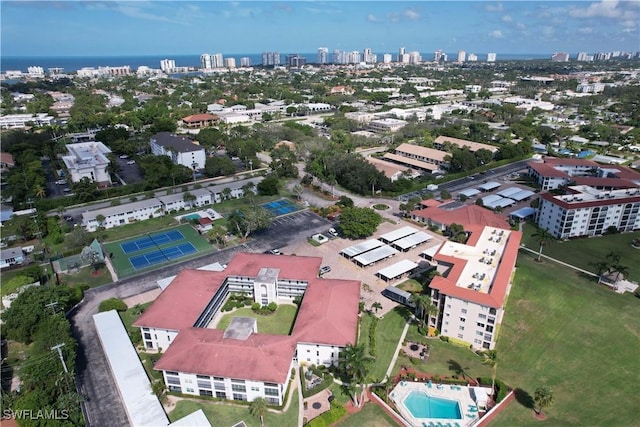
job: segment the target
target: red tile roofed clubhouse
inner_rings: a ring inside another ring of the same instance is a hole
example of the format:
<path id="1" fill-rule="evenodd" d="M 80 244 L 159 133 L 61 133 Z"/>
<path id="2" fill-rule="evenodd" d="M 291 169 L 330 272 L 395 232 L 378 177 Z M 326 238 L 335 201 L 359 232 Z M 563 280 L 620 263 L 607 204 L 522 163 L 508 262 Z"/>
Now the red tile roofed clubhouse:
<path id="1" fill-rule="evenodd" d="M 294 360 L 325 366 L 337 363 L 339 353 L 347 344 L 356 342 L 360 288 L 360 281 L 317 278 L 323 258 L 313 257 L 237 253 L 224 272 L 183 270 L 178 275 L 133 325 L 141 328 L 145 348 L 165 352 L 153 368 L 163 372 L 165 383 L 169 389 L 180 393 L 248 401 L 262 396 L 271 404 L 282 406 Z M 251 332 L 246 339 L 225 338 L 225 331 L 209 328 L 208 324 L 226 300 L 230 292 L 243 292 L 253 295 L 255 302 L 291 302 L 295 296 L 304 295 L 291 335 L 276 335 Z"/>

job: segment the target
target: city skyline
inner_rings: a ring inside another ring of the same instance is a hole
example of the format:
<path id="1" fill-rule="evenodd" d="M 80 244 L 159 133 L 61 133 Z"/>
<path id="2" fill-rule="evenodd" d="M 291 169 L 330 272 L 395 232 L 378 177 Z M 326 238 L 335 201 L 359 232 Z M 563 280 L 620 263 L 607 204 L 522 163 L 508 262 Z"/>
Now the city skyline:
<path id="1" fill-rule="evenodd" d="M 3 56 L 159 55 L 167 55 L 223 52 L 227 54 L 270 51 L 289 52 L 314 52 L 320 47 L 350 51 L 370 48 L 373 54 L 396 53 L 403 46 L 408 51 L 435 51 L 477 53 L 517 53 L 586 52 L 614 50 L 640 51 L 640 2 L 607 0 L 594 2 L 522 2 L 510 1 L 496 2 L 474 1 L 450 2 L 429 1 L 415 2 L 317 2 L 313 1 L 279 2 L 236 1 L 232 2 L 202 1 L 169 2 L 161 1 L 137 2 L 74 2 L 2 1 L 1 50 Z"/>

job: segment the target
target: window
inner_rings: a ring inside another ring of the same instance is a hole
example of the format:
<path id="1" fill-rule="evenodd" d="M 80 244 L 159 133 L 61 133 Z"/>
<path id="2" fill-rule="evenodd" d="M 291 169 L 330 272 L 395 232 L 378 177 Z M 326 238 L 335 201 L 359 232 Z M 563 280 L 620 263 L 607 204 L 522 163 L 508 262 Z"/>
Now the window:
<path id="1" fill-rule="evenodd" d="M 464 317 L 460 317 L 460 322 L 464 322 L 462 323 L 466 322 L 466 319 Z"/>
<path id="2" fill-rule="evenodd" d="M 212 378 L 216 381 L 224 381 L 224 378 L 220 377 L 214 377 Z"/>
<path id="3" fill-rule="evenodd" d="M 180 385 L 180 379 L 176 377 L 167 376 L 167 383 L 170 385 Z"/>
<path id="4" fill-rule="evenodd" d="M 488 318 L 487 321 L 489 324 L 493 324 L 495 323 L 495 319 L 493 318 Z"/>
<path id="5" fill-rule="evenodd" d="M 237 392 L 247 393 L 246 392 L 246 386 L 242 385 L 232 384 L 232 391 Z"/>
<path id="6" fill-rule="evenodd" d="M 216 391 L 216 397 L 219 398 L 223 399 L 227 399 L 227 396 L 226 392 L 224 392 Z"/>
<path id="7" fill-rule="evenodd" d="M 483 336 L 484 334 L 484 332 L 482 331 L 476 331 L 476 335 L 479 336 Z"/>
<path id="8" fill-rule="evenodd" d="M 467 313 L 467 309 L 462 309 L 461 312 L 462 314 L 466 314 Z"/>
<path id="9" fill-rule="evenodd" d="M 279 404 L 279 400 L 278 398 L 268 397 L 266 399 L 267 403 L 274 405 L 278 405 Z"/>
<path id="10" fill-rule="evenodd" d="M 464 326 L 459 326 L 459 330 L 464 330 Z"/>
<path id="11" fill-rule="evenodd" d="M 207 396 L 212 397 L 213 395 L 212 391 L 208 390 L 200 390 L 199 393 L 200 396 Z"/>
<path id="12" fill-rule="evenodd" d="M 485 326 L 485 324 L 478 322 L 477 321 L 477 326 L 481 328 L 484 328 Z"/>
<path id="13" fill-rule="evenodd" d="M 182 391 L 181 387 L 179 386 L 169 385 L 169 390 L 173 392 L 181 393 Z"/>
<path id="14" fill-rule="evenodd" d="M 233 400 L 237 400 L 246 401 L 247 399 L 246 395 L 242 394 L 233 393 Z"/>
<path id="15" fill-rule="evenodd" d="M 197 375 L 197 379 L 202 379 L 209 380 L 210 378 L 209 376 Z"/>
<path id="16" fill-rule="evenodd" d="M 493 333 L 493 326 L 489 326 L 489 324 L 486 328 L 486 331 L 491 333 L 492 331 Z"/>
<path id="17" fill-rule="evenodd" d="M 319 356 L 319 351 L 317 351 L 316 354 L 316 356 Z"/>
<path id="18" fill-rule="evenodd" d="M 144 338 L 147 339 L 151 339 L 151 334 L 149 333 L 144 333 Z"/>
<path id="19" fill-rule="evenodd" d="M 214 382 L 214 387 L 216 390 L 220 390 L 222 391 L 226 390 L 225 384 L 223 383 L 216 382 L 215 384 Z"/>
<path id="20" fill-rule="evenodd" d="M 463 337 L 463 334 L 459 334 L 456 336 L 460 339 L 464 338 Z"/>
<path id="21" fill-rule="evenodd" d="M 192 388 L 186 388 L 186 392 L 189 393 L 193 393 L 194 391 L 194 389 Z"/>
<path id="22" fill-rule="evenodd" d="M 252 386 L 251 389 L 251 391 L 258 392 L 260 391 L 260 388 L 258 387 Z"/>
<path id="23" fill-rule="evenodd" d="M 276 389 L 269 388 L 265 388 L 264 393 L 267 396 L 279 396 L 279 391 Z"/>

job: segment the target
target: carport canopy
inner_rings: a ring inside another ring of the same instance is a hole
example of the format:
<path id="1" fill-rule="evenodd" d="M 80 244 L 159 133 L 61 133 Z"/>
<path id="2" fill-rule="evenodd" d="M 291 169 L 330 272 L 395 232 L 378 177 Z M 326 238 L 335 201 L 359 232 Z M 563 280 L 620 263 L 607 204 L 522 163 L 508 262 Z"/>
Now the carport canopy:
<path id="1" fill-rule="evenodd" d="M 520 190 L 520 191 L 511 195 L 506 197 L 514 200 L 518 202 L 526 199 L 534 195 L 535 194 L 533 191 L 529 190 Z"/>
<path id="2" fill-rule="evenodd" d="M 362 254 L 354 258 L 356 263 L 362 266 L 367 266 L 369 265 L 387 258 L 399 253 L 399 251 L 392 247 L 387 245 L 385 245 L 378 248 Z"/>
<path id="3" fill-rule="evenodd" d="M 421 244 L 427 242 L 432 239 L 432 236 L 422 231 L 416 233 L 403 238 L 393 242 L 392 245 L 401 250 L 405 251 Z"/>
<path id="4" fill-rule="evenodd" d="M 400 276 L 413 270 L 419 265 L 411 261 L 405 259 L 383 269 L 379 270 L 376 274 L 380 277 L 386 281 L 392 280 Z"/>
<path id="5" fill-rule="evenodd" d="M 481 185 L 477 187 L 481 190 L 486 192 L 487 191 L 491 191 L 501 186 L 501 184 L 497 182 L 493 181 L 492 181 L 481 184 Z"/>
<path id="6" fill-rule="evenodd" d="M 496 193 L 498 195 L 504 197 L 509 197 L 521 191 L 521 189 L 517 187 L 508 187 L 510 188 L 506 188 Z"/>
<path id="7" fill-rule="evenodd" d="M 478 194 L 480 194 L 480 191 L 476 189 L 472 188 L 471 188 L 459 192 L 459 196 L 460 195 L 467 197 L 467 198 L 475 196 Z"/>
<path id="8" fill-rule="evenodd" d="M 380 237 L 381 240 L 388 243 L 393 242 L 397 240 L 418 232 L 418 230 L 410 226 L 406 226 L 401 228 L 382 235 Z"/>
<path id="9" fill-rule="evenodd" d="M 348 258 L 351 258 L 371 250 L 379 247 L 383 245 L 383 243 L 376 239 L 372 239 L 346 248 L 341 251 L 342 255 Z"/>
<path id="10" fill-rule="evenodd" d="M 531 207 L 523 207 L 511 213 L 510 216 L 520 219 L 525 219 L 535 214 L 535 209 Z"/>
<path id="11" fill-rule="evenodd" d="M 482 198 L 481 198 L 483 206 L 488 207 L 488 205 L 489 205 L 496 201 L 503 199 L 503 197 L 499 195 L 495 194 L 491 194 L 493 195 L 486 196 Z"/>

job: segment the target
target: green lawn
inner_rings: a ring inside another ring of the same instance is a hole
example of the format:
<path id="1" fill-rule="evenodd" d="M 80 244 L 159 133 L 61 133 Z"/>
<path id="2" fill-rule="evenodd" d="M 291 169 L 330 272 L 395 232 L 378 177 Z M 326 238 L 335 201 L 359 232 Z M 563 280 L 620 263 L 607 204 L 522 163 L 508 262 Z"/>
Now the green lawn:
<path id="1" fill-rule="evenodd" d="M 418 281 L 414 279 L 409 279 L 397 285 L 398 288 L 411 293 L 414 292 L 422 292 L 423 288 L 422 284 Z"/>
<path id="2" fill-rule="evenodd" d="M 345 418 L 341 421 L 337 423 L 337 426 L 344 427 L 360 427 L 364 426 L 371 427 L 382 427 L 397 426 L 396 422 L 383 410 L 377 405 L 373 403 L 368 403 L 358 412 Z"/>
<path id="3" fill-rule="evenodd" d="M 209 401 L 182 400 L 177 403 L 175 408 L 169 415 L 170 420 L 173 422 L 199 409 L 203 410 L 207 418 L 213 426 L 231 426 L 243 420 L 248 427 L 260 427 L 260 420 L 250 414 L 248 405 L 246 406 Z M 290 426 L 296 426 L 298 423 L 298 399 L 297 390 L 290 390 L 290 394 L 294 393 L 291 397 L 291 403 L 286 413 L 277 413 L 269 411 L 264 418 L 265 426 L 271 427 Z"/>
<path id="4" fill-rule="evenodd" d="M 376 331 L 376 350 L 375 361 L 370 367 L 369 378 L 373 381 L 382 380 L 384 377 L 395 352 L 399 339 L 407 319 L 410 315 L 409 310 L 403 307 L 396 307 L 395 309 L 385 314 L 383 319 L 379 319 Z M 368 326 L 371 322 L 367 321 L 361 327 L 359 342 L 364 343 L 368 346 L 369 338 L 369 333 Z"/>
<path id="5" fill-rule="evenodd" d="M 94 236 L 100 236 L 102 241 L 112 241 L 130 238 L 133 236 L 141 235 L 158 231 L 178 224 L 178 223 L 171 214 L 132 223 L 93 233 Z"/>
<path id="6" fill-rule="evenodd" d="M 640 394 L 640 323 L 637 316 L 640 311 L 640 300 L 629 294 L 619 295 L 586 279 L 574 272 L 550 262 L 539 264 L 521 251 L 517 262 L 518 268 L 503 322 L 497 348 L 499 357 L 498 376 L 511 386 L 522 390 L 520 401 L 527 402 L 526 396 L 532 396 L 537 385 L 548 385 L 555 394 L 555 405 L 545 411 L 547 415 L 546 425 L 579 426 L 638 426 L 637 399 Z M 498 426 L 524 426 L 541 424 L 531 416 L 530 409 L 515 401 L 492 424 Z M 590 240 L 580 240 L 576 242 L 589 244 Z"/>
<path id="7" fill-rule="evenodd" d="M 620 264 L 629 267 L 629 278 L 634 281 L 640 281 L 640 250 L 630 246 L 634 238 L 640 238 L 640 232 L 627 233 L 601 236 L 589 238 L 579 238 L 566 241 L 554 240 L 543 247 L 543 254 L 563 261 L 591 272 L 597 272 L 592 263 L 604 261 L 607 254 L 614 251 L 620 254 Z M 533 236 L 535 229 L 532 225 L 525 223 L 522 244 L 533 250 L 538 251 L 540 245 Z"/>
<path id="8" fill-rule="evenodd" d="M 61 283 L 72 286 L 75 285 L 86 284 L 92 287 L 96 287 L 113 282 L 112 281 L 111 275 L 106 267 L 99 269 L 96 275 L 91 267 L 86 267 L 77 272 L 60 274 L 60 279 Z"/>
<path id="9" fill-rule="evenodd" d="M 129 238 L 122 240 L 104 244 L 105 250 L 109 255 L 113 265 L 116 270 L 119 277 L 127 277 L 142 271 L 147 271 L 155 269 L 175 260 L 168 261 L 164 263 L 154 264 L 143 269 L 139 270 L 134 269 L 128 258 L 146 253 L 157 251 L 159 246 L 160 249 L 174 246 L 180 243 L 190 242 L 196 249 L 197 253 L 188 255 L 179 259 L 181 260 L 191 258 L 216 249 L 189 224 L 184 224 L 177 227 L 168 228 L 161 230 L 154 230 L 156 233 L 174 230 L 180 231 L 184 236 L 184 240 L 170 242 L 132 253 L 126 254 L 122 249 L 121 244 L 126 242 L 135 240 L 147 236 L 145 234 L 134 236 L 129 235 Z"/>
<path id="10" fill-rule="evenodd" d="M 218 329 L 226 329 L 233 317 L 251 317 L 257 319 L 257 324 L 258 332 L 266 334 L 289 335 L 297 312 L 298 306 L 285 304 L 279 305 L 275 313 L 270 315 L 259 315 L 253 312 L 250 307 L 246 307 L 238 309 L 230 313 L 224 315 L 219 321 L 216 327 Z"/>

